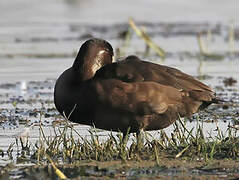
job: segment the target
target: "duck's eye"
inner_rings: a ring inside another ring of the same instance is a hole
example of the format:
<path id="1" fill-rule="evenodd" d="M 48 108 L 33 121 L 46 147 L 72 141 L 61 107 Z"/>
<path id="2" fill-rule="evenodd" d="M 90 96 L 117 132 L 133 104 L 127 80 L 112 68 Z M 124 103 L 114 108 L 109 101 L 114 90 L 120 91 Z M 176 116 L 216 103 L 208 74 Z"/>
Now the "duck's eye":
<path id="1" fill-rule="evenodd" d="M 103 54 L 103 53 L 107 51 L 104 50 L 100 50 L 98 54 L 99 55 Z"/>

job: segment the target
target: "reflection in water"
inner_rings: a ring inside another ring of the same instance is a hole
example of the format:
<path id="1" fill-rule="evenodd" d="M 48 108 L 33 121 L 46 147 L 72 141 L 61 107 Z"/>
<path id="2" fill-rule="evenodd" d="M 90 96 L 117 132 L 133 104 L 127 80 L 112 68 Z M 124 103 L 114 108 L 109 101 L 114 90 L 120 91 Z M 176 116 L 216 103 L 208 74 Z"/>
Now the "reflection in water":
<path id="1" fill-rule="evenodd" d="M 21 81 L 20 84 L 20 92 L 23 97 L 27 92 L 27 82 L 25 81 Z"/>

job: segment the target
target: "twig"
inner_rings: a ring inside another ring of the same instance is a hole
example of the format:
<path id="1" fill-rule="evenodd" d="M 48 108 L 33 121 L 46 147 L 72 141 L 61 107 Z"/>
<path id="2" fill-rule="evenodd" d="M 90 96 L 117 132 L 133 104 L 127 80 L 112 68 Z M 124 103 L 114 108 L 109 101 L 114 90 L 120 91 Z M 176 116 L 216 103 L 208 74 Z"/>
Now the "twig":
<path id="1" fill-rule="evenodd" d="M 176 158 L 181 157 L 184 152 L 191 146 L 189 145 L 186 147 L 180 152 L 174 157 Z"/>
<path id="2" fill-rule="evenodd" d="M 234 129 L 239 130 L 239 127 L 234 126 L 230 125 L 228 125 L 229 128 L 233 128 Z"/>
<path id="3" fill-rule="evenodd" d="M 56 175 L 61 179 L 67 179 L 67 178 L 64 174 L 63 172 L 58 169 L 53 161 L 47 153 L 46 156 L 46 157 L 50 162 L 52 166 L 55 171 Z"/>
<path id="4" fill-rule="evenodd" d="M 208 53 L 202 40 L 202 36 L 201 38 L 202 34 L 202 32 L 200 32 L 199 34 L 198 32 L 197 39 L 198 43 L 201 54 L 205 55 L 209 55 L 209 53 Z"/>
<path id="5" fill-rule="evenodd" d="M 135 24 L 132 18 L 129 19 L 129 24 L 139 37 L 140 37 L 145 41 L 147 45 L 151 48 L 163 59 L 165 58 L 165 51 L 161 48 L 155 43 L 154 43 L 148 35 L 144 32 L 139 29 Z"/>

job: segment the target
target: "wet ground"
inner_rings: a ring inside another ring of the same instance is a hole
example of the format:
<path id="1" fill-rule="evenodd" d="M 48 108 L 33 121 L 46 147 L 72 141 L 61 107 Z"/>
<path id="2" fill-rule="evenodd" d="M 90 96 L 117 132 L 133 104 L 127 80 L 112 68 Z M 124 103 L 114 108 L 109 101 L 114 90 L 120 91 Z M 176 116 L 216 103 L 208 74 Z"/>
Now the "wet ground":
<path id="1" fill-rule="evenodd" d="M 184 2 L 174 4 L 175 15 L 166 9 L 172 9 L 171 3 L 164 1 L 155 2 L 150 0 L 147 5 L 153 8 L 145 8 L 145 1 L 126 3 L 126 1 L 118 2 L 113 7 L 111 1 L 105 1 L 102 13 L 102 4 L 97 1 L 57 1 L 43 2 L 23 0 L 16 2 L 11 2 L 4 0 L 0 2 L 0 141 L 0 160 L 1 172 L 5 165 L 12 162 L 22 168 L 10 171 L 10 178 L 26 177 L 30 171 L 36 170 L 27 168 L 22 163 L 17 161 L 19 149 L 15 139 L 20 136 L 29 136 L 30 143 L 34 144 L 39 138 L 39 123 L 42 123 L 47 136 L 51 136 L 53 132 L 53 125 L 59 126 L 62 120 L 55 108 L 53 102 L 53 90 L 55 81 L 62 71 L 69 67 L 72 63 L 79 47 L 88 38 L 94 36 L 106 39 L 113 45 L 114 49 L 120 49 L 121 53 L 116 55 L 120 57 L 125 54 L 136 54 L 145 59 L 155 62 L 175 67 L 200 79 L 214 88 L 218 95 L 228 101 L 227 105 L 212 105 L 205 111 L 199 113 L 200 123 L 203 122 L 205 134 L 216 136 L 215 130 L 217 126 L 226 134 L 228 125 L 238 127 L 239 121 L 239 113 L 238 109 L 239 103 L 239 34 L 237 2 L 231 3 L 229 8 L 225 10 L 225 3 L 212 1 L 209 5 L 205 0 L 200 3 Z M 182 168 L 164 165 L 155 169 L 149 166 L 144 168 L 133 166 L 127 170 L 114 168 L 100 169 L 92 164 L 87 168 L 83 166 L 79 171 L 85 173 L 89 177 L 96 178 L 101 176 L 124 178 L 145 178 L 149 176 L 164 178 L 177 176 L 182 177 L 198 175 L 216 177 L 227 178 L 238 173 L 238 169 L 232 169 L 238 165 L 238 161 L 234 161 L 228 169 L 209 171 L 207 175 L 200 168 L 190 167 Z M 144 41 L 135 35 L 131 29 L 132 36 L 127 47 L 123 48 L 125 36 L 129 28 L 127 20 L 129 16 L 135 18 L 137 25 L 144 28 L 151 38 L 166 51 L 166 58 L 163 62 L 153 51 L 147 52 Z M 205 50 L 214 56 L 207 57 L 200 54 L 197 36 L 201 31 Z M 88 126 L 74 125 L 75 129 L 83 136 L 90 136 Z M 187 126 L 189 130 L 197 124 L 196 115 L 188 120 Z M 109 132 L 100 130 L 98 133 L 103 140 Z M 11 143 L 13 148 L 12 158 L 8 156 L 8 150 Z M 165 129 L 166 133 L 170 134 L 173 128 L 172 126 Z M 234 37 L 232 42 L 230 34 L 233 27 Z M 157 138 L 158 131 L 150 133 Z M 125 12 L 119 11 L 118 7 L 122 8 Z M 188 12 L 184 11 L 185 4 Z M 213 14 L 215 7 L 217 11 Z"/>
<path id="2" fill-rule="evenodd" d="M 82 163 L 76 166 L 68 165 L 63 166 L 59 165 L 59 169 L 70 179 L 137 179 L 169 179 L 167 178 L 177 179 L 235 179 L 239 178 L 238 161 L 223 160 L 219 161 L 215 160 L 210 163 L 206 165 L 204 162 L 199 160 L 195 162 L 188 163 L 187 161 L 167 158 L 162 158 L 161 161 L 162 162 L 160 166 L 155 165 L 155 163 L 147 161 L 129 162 L 114 161 L 110 162 L 98 162 Z M 57 179 L 57 178 L 53 170 L 50 166 L 43 165 L 39 166 L 18 166 L 17 168 L 10 164 L 4 167 L 0 167 L 1 173 L 4 174 L 1 179 L 11 179 L 15 178 L 30 179 L 28 180 L 35 179 Z M 9 173 L 4 173 L 4 171 L 9 171 Z"/>

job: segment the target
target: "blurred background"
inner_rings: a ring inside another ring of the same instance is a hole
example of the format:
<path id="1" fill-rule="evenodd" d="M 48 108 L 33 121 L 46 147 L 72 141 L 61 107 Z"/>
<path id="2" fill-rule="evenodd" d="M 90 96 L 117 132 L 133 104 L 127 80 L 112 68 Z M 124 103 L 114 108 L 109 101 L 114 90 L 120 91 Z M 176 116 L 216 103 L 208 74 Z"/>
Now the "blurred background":
<path id="1" fill-rule="evenodd" d="M 158 44 L 169 55 L 165 58 L 182 59 L 182 53 L 194 54 L 200 50 L 197 40 L 198 33 L 202 32 L 207 35 L 201 38 L 206 38 L 205 47 L 210 53 L 215 52 L 221 54 L 238 50 L 238 45 L 239 31 L 238 26 L 239 14 L 238 9 L 239 1 L 235 0 L 226 1 L 222 0 L 202 0 L 198 1 L 182 0 L 123 0 L 119 1 L 105 0 L 45 0 L 41 1 L 37 0 L 0 0 L 0 82 L 4 82 L 24 80 L 41 80 L 45 78 L 55 78 L 65 69 L 71 64 L 78 49 L 84 40 L 92 36 L 100 37 L 110 41 L 115 49 L 122 47 L 123 35 L 129 29 L 128 20 L 131 16 L 139 26 L 143 27 L 156 44 Z M 125 55 L 144 51 L 145 45 L 144 41 L 132 32 L 130 44 L 125 50 Z M 233 31 L 233 41 L 229 42 L 230 27 Z M 195 74 L 195 68 L 190 72 L 191 65 L 187 72 Z M 205 69 L 205 72 L 212 71 L 216 73 L 214 69 Z M 159 59 L 157 56 L 153 59 Z"/>

